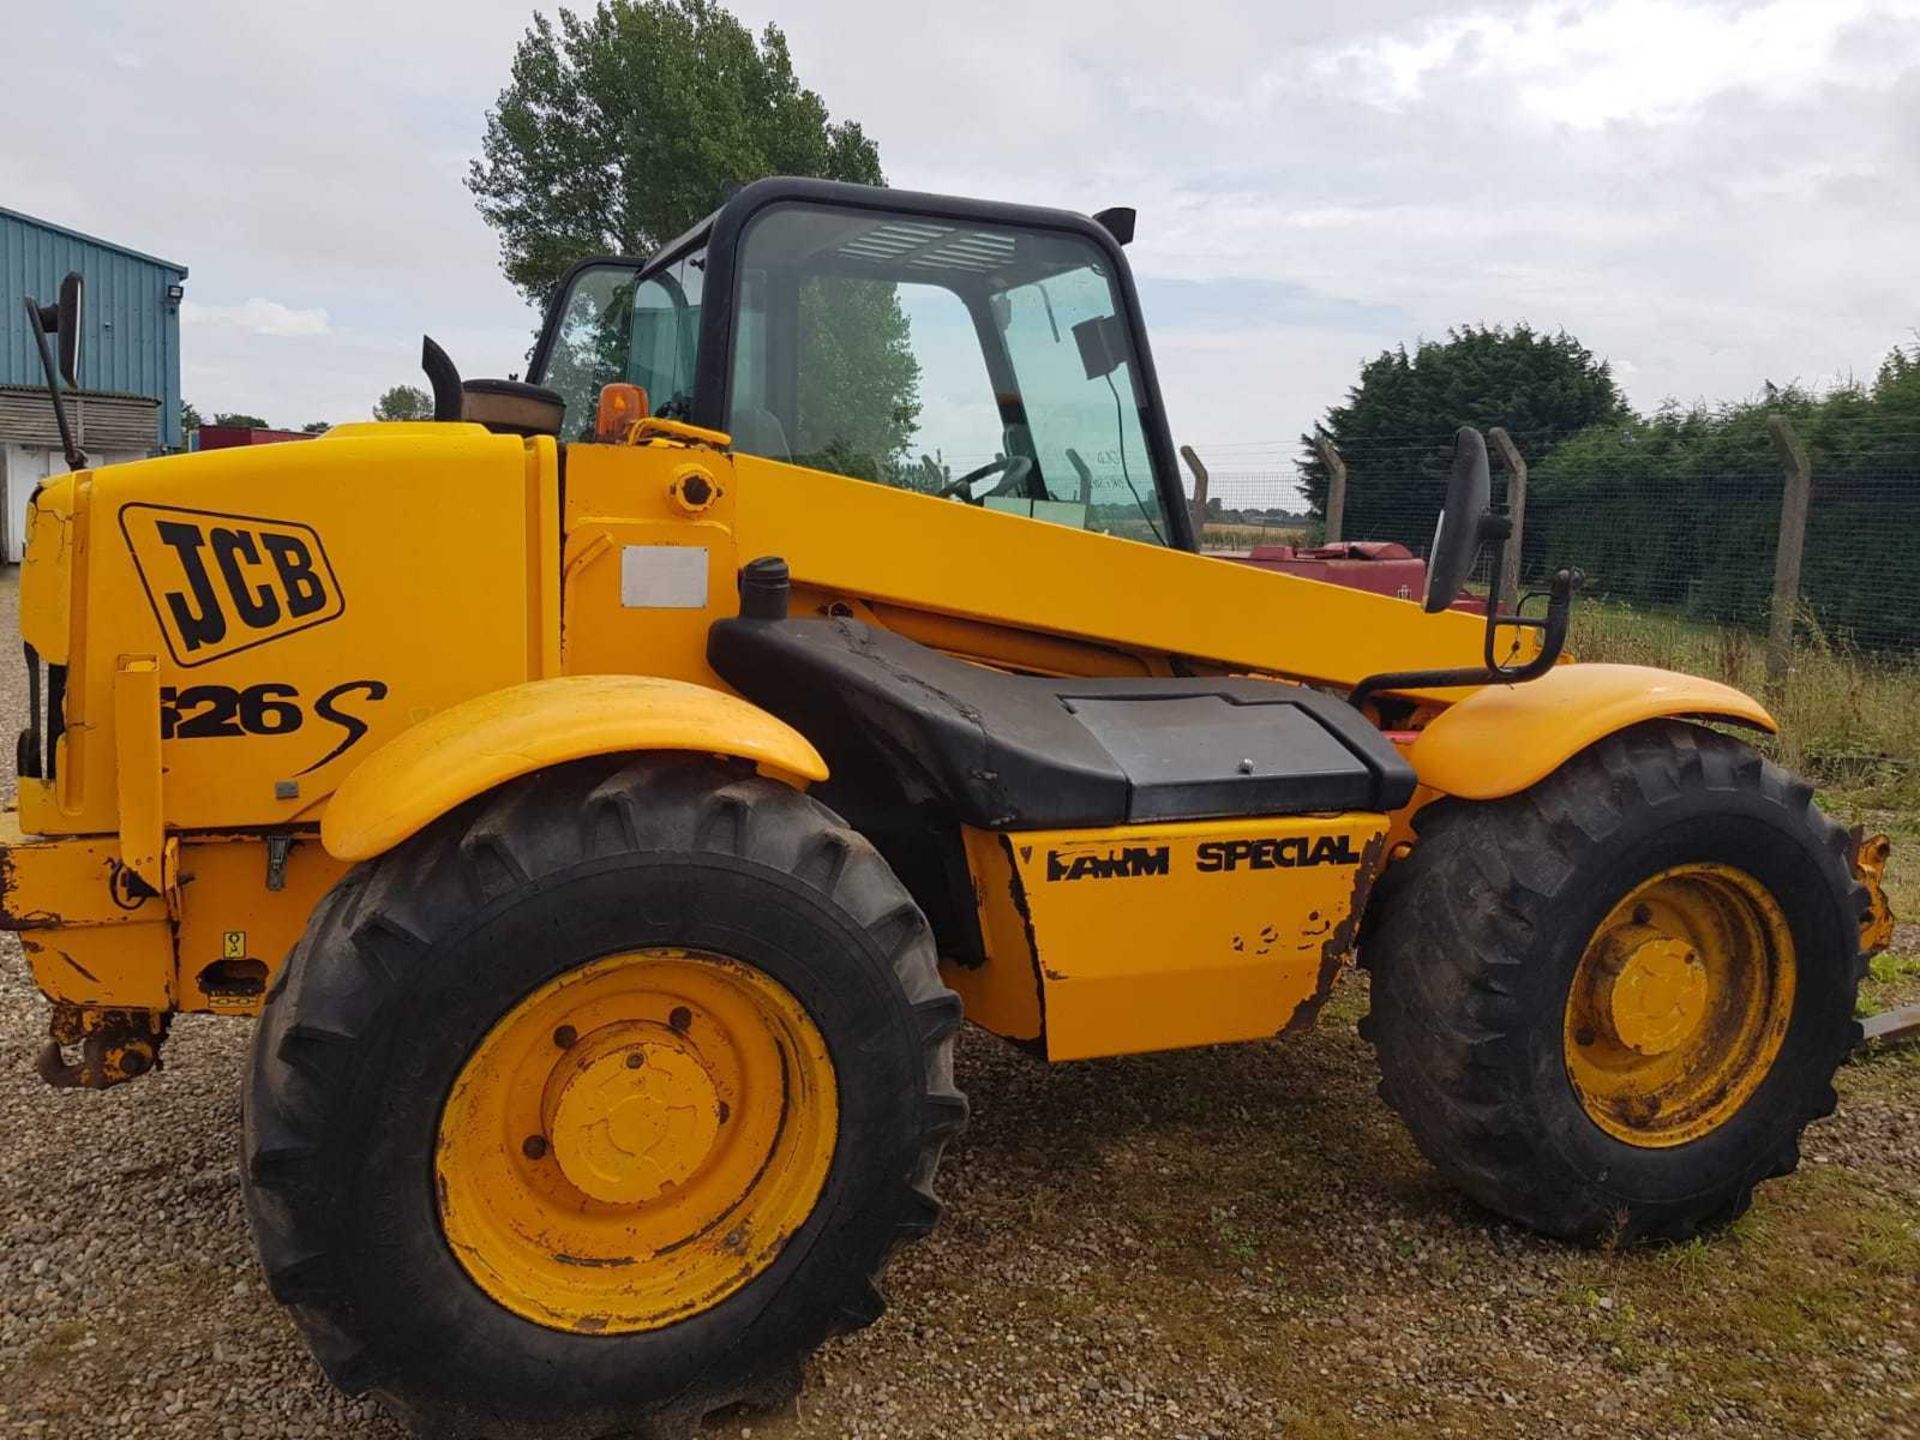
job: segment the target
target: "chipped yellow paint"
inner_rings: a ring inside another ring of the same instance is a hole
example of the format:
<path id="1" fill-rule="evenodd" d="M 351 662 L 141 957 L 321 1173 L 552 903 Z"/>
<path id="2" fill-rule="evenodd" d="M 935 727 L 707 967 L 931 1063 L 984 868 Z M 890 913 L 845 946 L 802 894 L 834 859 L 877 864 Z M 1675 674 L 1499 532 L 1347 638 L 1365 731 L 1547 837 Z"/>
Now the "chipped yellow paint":
<path id="1" fill-rule="evenodd" d="M 1740 1110 L 1765 1080 L 1783 1042 L 1793 1011 L 1796 977 L 1794 939 L 1778 902 L 1760 881 L 1730 866 L 1696 863 L 1665 870 L 1634 888 L 1607 916 L 1582 954 L 1563 1013 L 1566 1070 L 1589 1117 L 1614 1138 L 1649 1149 L 1681 1145 L 1712 1132 Z"/>
<path id="2" fill-rule="evenodd" d="M 56 840 L 21 834 L 18 812 L 0 812 L 0 928 L 18 931 L 38 989 L 52 1001 L 81 1006 L 171 1010 L 177 1001 L 172 987 L 174 934 L 166 898 L 134 883 L 121 858 L 117 836 Z"/>
<path id="3" fill-rule="evenodd" d="M 754 967 L 711 953 L 658 947 L 605 957 L 558 976 L 514 1007 L 481 1042 L 460 1072 L 443 1110 L 435 1163 L 442 1227 L 458 1260 L 481 1290 L 519 1316 L 550 1327 L 597 1334 L 652 1330 L 710 1309 L 766 1270 L 815 1208 L 835 1151 L 839 1100 L 831 1057 L 812 1019 L 791 993 Z"/>
<path id="4" fill-rule="evenodd" d="M 1386 815 L 1351 813 L 1142 824 L 1098 829 L 966 834 L 988 960 L 974 972 L 950 965 L 942 974 L 1003 1033 L 1030 1039 L 1044 1018 L 1045 1051 L 1051 1060 L 1078 1059 L 1266 1037 L 1309 1021 L 1351 953 L 1361 909 L 1384 860 Z"/>
<path id="5" fill-rule="evenodd" d="M 1883 885 L 1891 847 L 1889 837 L 1884 834 L 1868 836 L 1856 831 L 1853 869 L 1855 877 L 1867 890 L 1869 900 L 1868 911 L 1861 923 L 1860 949 L 1863 954 L 1871 957 L 1882 952 L 1891 945 L 1894 931 L 1894 917 Z"/>
<path id="6" fill-rule="evenodd" d="M 166 889 L 161 864 L 165 841 L 163 823 L 163 778 L 158 671 L 153 657 L 128 657 L 121 660 L 114 681 L 116 798 L 122 863 L 156 892 Z"/>

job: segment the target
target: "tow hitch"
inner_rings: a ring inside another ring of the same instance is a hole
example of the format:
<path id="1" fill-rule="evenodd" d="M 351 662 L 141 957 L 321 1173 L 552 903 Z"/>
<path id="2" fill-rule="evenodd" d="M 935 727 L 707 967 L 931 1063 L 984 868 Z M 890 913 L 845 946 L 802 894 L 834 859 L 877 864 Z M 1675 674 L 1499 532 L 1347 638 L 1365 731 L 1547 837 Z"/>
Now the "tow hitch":
<path id="1" fill-rule="evenodd" d="M 55 1088 L 106 1089 L 136 1078 L 160 1066 L 160 1051 L 168 1032 L 170 1016 L 160 1012 L 126 1009 L 97 1009 L 56 1002 L 50 1020 L 50 1039 L 38 1058 L 37 1070 L 42 1079 Z M 67 1060 L 65 1051 L 76 1048 L 81 1052 L 78 1063 Z"/>

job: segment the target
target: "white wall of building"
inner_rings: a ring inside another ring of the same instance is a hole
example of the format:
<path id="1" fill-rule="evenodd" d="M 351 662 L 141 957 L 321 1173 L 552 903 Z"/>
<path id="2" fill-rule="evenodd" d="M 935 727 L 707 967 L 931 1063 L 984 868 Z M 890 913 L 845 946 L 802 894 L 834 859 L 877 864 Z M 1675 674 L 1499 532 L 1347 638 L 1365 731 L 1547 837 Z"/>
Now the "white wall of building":
<path id="1" fill-rule="evenodd" d="M 0 507 L 0 517 L 4 522 L 4 544 L 0 549 L 6 563 L 19 564 L 24 546 L 27 507 L 34 488 L 50 476 L 63 473 L 68 469 L 61 450 L 32 445 L 8 443 L 0 446 L 0 488 L 4 488 L 4 505 Z M 89 452 L 89 465 L 102 466 L 146 458 L 144 449 L 94 454 Z"/>

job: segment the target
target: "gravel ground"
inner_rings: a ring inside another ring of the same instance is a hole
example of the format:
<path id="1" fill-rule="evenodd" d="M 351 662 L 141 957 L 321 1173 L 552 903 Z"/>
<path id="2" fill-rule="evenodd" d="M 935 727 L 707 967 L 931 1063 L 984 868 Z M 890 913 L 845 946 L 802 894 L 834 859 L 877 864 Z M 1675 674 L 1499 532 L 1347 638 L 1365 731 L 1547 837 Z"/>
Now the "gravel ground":
<path id="1" fill-rule="evenodd" d="M 1440 1186 L 1375 1096 L 1369 1054 L 1352 1029 L 1365 995 L 1350 982 L 1315 1033 L 1280 1043 L 1046 1068 L 978 1033 L 963 1036 L 960 1072 L 977 1117 L 943 1169 L 946 1221 L 888 1272 L 893 1309 L 875 1328 L 823 1351 L 799 1405 L 781 1415 L 729 1417 L 714 1433 L 813 1439 L 875 1437 L 1589 1436 L 1920 1436 L 1920 1055 L 1891 1053 L 1845 1071 L 1839 1113 L 1810 1132 L 1802 1172 L 1765 1188 L 1753 1213 L 1725 1236 L 1683 1247 L 1608 1255 L 1553 1246 L 1491 1219 Z M 239 1082 L 248 1026 L 194 1016 L 176 1024 L 164 1072 L 104 1094 L 50 1092 L 31 1072 L 46 1016 L 10 935 L 0 956 L 0 1435 L 399 1437 L 398 1427 L 330 1390 L 261 1286 L 246 1237 L 238 1186 Z M 20 725 L 19 664 L 0 646 L 0 734 Z M 0 584 L 0 634 L 14 634 L 14 584 Z"/>

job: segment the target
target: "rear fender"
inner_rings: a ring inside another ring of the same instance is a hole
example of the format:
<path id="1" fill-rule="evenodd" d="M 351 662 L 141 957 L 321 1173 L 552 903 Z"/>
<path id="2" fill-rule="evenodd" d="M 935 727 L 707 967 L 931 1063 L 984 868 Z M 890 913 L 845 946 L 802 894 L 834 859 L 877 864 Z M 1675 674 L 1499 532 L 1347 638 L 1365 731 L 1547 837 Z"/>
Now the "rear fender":
<path id="1" fill-rule="evenodd" d="M 1491 800 L 1518 793 L 1541 780 L 1581 750 L 1632 725 L 1659 718 L 1689 718 L 1736 724 L 1773 734 L 1778 724 L 1763 706 L 1743 692 L 1714 681 L 1649 667 L 1607 664 L 1565 664 L 1523 685 L 1487 686 L 1440 714 L 1405 752 L 1426 789 L 1469 800 Z"/>
<path id="2" fill-rule="evenodd" d="M 475 697 L 442 710 L 399 735 L 366 759 L 335 792 L 322 819 L 321 837 L 327 851 L 339 860 L 361 861 L 385 852 L 466 801 L 521 776 L 567 761 L 627 752 L 680 751 L 752 761 L 762 772 L 797 786 L 826 779 L 828 767 L 803 734 L 746 700 L 717 690 L 665 678 L 588 674 L 535 680 Z"/>

